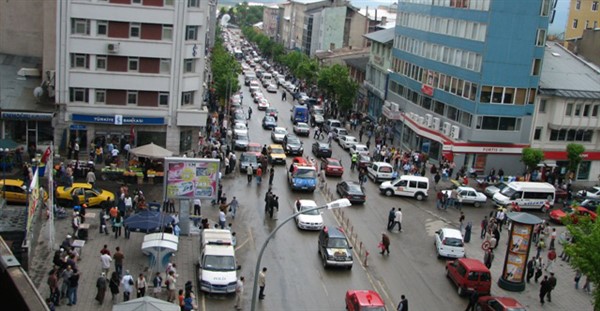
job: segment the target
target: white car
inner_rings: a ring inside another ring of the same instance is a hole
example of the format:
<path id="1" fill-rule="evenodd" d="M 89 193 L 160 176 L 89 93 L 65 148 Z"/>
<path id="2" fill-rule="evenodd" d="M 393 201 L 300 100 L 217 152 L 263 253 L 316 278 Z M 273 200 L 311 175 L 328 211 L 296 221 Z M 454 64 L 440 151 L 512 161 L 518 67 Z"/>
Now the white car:
<path id="1" fill-rule="evenodd" d="M 269 84 L 267 87 L 267 92 L 272 93 L 276 93 L 277 91 L 277 86 L 274 84 Z"/>
<path id="2" fill-rule="evenodd" d="M 343 135 L 338 137 L 338 142 L 340 146 L 341 147 L 345 150 L 351 149 L 350 148 L 351 146 L 359 143 L 359 142 L 356 137 L 347 135 Z"/>
<path id="3" fill-rule="evenodd" d="M 338 127 L 336 127 L 332 129 L 333 135 L 333 139 L 337 141 L 339 141 L 339 137 L 342 136 L 346 136 L 348 135 L 348 131 L 344 128 Z"/>
<path id="4" fill-rule="evenodd" d="M 265 98 L 261 98 L 258 103 L 258 110 L 265 110 L 270 106 L 268 100 Z"/>
<path id="5" fill-rule="evenodd" d="M 252 91 L 250 92 L 255 91 L 260 89 L 260 84 L 258 80 L 252 80 L 249 85 L 249 90 Z"/>
<path id="6" fill-rule="evenodd" d="M 458 193 L 459 202 L 463 204 L 472 204 L 476 207 L 484 206 L 488 198 L 482 193 L 477 191 L 471 187 L 462 186 L 455 189 Z M 450 197 L 452 190 L 443 190 L 443 193 Z"/>
<path id="7" fill-rule="evenodd" d="M 282 143 L 284 139 L 284 138 L 288 133 L 286 129 L 282 127 L 275 127 L 272 132 L 271 134 L 271 138 L 274 143 Z"/>
<path id="8" fill-rule="evenodd" d="M 466 256 L 464 246 L 463 238 L 460 230 L 449 228 L 442 228 L 435 233 L 435 242 L 434 242 L 438 256 L 440 258 L 444 257 L 449 258 L 461 258 Z"/>
<path id="9" fill-rule="evenodd" d="M 310 128 L 308 124 L 303 122 L 298 122 L 294 125 L 293 130 L 293 132 L 299 136 L 301 135 L 308 136 L 310 135 Z"/>
<path id="10" fill-rule="evenodd" d="M 296 222 L 298 229 L 309 230 L 320 230 L 324 227 L 322 214 L 319 210 L 314 210 L 309 212 L 301 214 L 295 217 Z M 317 207 L 316 201 L 311 200 L 299 200 L 300 204 L 294 204 L 294 208 L 295 212 L 302 211 Z"/>
<path id="11" fill-rule="evenodd" d="M 356 153 L 365 155 L 369 155 L 369 151 L 367 146 L 363 144 L 353 144 L 349 149 L 349 151 L 351 155 Z"/>
<path id="12" fill-rule="evenodd" d="M 600 199 L 600 187 L 596 186 L 583 190 L 581 190 L 577 192 L 577 196 L 590 199 Z"/>
<path id="13" fill-rule="evenodd" d="M 244 123 L 239 123 L 239 122 L 234 124 L 233 129 L 234 135 L 242 135 L 247 136 L 248 134 L 248 129 Z"/>

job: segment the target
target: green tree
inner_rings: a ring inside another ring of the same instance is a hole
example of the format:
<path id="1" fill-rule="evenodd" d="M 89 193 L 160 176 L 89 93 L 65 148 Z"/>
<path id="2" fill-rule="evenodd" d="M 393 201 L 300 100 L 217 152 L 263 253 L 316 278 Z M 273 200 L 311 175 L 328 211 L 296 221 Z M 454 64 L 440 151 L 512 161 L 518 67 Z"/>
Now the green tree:
<path id="1" fill-rule="evenodd" d="M 318 75 L 317 84 L 320 89 L 324 92 L 328 98 L 332 99 L 338 103 L 338 108 L 343 112 L 347 112 L 352 108 L 358 89 L 358 84 L 354 81 L 350 79 L 348 68 L 338 64 L 321 68 Z"/>
<path id="2" fill-rule="evenodd" d="M 600 222 L 593 222 L 588 218 L 578 218 L 577 224 L 570 222 L 571 218 L 567 217 L 563 220 L 570 223 L 566 225 L 569 232 L 574 238 L 575 242 L 565 246 L 567 254 L 571 256 L 570 262 L 573 267 L 581 271 L 595 285 L 600 283 Z M 600 287 L 594 285 L 593 300 L 594 310 L 600 310 Z"/>
<path id="3" fill-rule="evenodd" d="M 582 155 L 585 151 L 585 147 L 580 144 L 572 143 L 567 145 L 566 149 L 567 155 L 569 162 L 568 167 L 570 171 L 576 173 L 578 167 L 582 160 Z"/>
<path id="4" fill-rule="evenodd" d="M 528 169 L 533 170 L 537 167 L 538 164 L 544 160 L 544 154 L 542 150 L 540 149 L 536 149 L 528 147 L 522 150 L 522 162 L 526 165 Z"/>
<path id="5" fill-rule="evenodd" d="M 227 52 L 223 46 L 223 42 L 218 36 L 213 49 L 211 58 L 212 80 L 215 93 L 222 105 L 224 104 L 230 95 L 238 91 L 240 87 L 238 79 L 238 75 L 240 71 L 240 65 L 231 54 Z"/>

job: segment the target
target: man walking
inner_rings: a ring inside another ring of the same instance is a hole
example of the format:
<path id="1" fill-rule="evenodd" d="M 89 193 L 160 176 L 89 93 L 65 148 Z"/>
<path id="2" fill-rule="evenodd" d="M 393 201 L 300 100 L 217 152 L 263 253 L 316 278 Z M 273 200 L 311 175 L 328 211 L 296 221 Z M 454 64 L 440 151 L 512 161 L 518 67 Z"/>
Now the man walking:
<path id="1" fill-rule="evenodd" d="M 540 289 L 539 296 L 541 305 L 543 306 L 545 302 L 544 298 L 550 290 L 550 285 L 547 274 L 542 281 L 540 283 Z"/>
<path id="2" fill-rule="evenodd" d="M 485 252 L 484 257 L 484 265 L 489 269 L 491 268 L 494 257 L 493 249 L 492 248 L 488 248 Z"/>
<path id="3" fill-rule="evenodd" d="M 397 307 L 397 311 L 408 311 L 408 302 L 405 296 L 406 295 L 401 295 L 401 300 L 398 305 Z"/>
<path id="4" fill-rule="evenodd" d="M 248 184 L 252 182 L 253 172 L 252 164 L 251 166 L 250 164 L 247 168 L 247 178 Z"/>
<path id="5" fill-rule="evenodd" d="M 397 224 L 398 226 L 399 232 L 403 231 L 402 230 L 402 221 L 403 215 L 401 211 L 401 208 L 397 208 L 399 209 L 395 212 L 394 226 L 392 226 L 392 230 L 394 229 Z"/>
<path id="6" fill-rule="evenodd" d="M 275 169 L 274 165 L 272 165 L 269 171 L 269 186 L 271 186 L 273 184 L 274 174 L 275 173 Z"/>
<path id="7" fill-rule="evenodd" d="M 102 272 L 106 275 L 107 275 L 112 261 L 112 258 L 109 253 L 104 252 L 100 257 L 102 265 Z"/>
<path id="8" fill-rule="evenodd" d="M 120 247 L 116 247 L 116 251 L 114 255 L 113 256 L 113 260 L 115 263 L 115 269 L 120 278 L 122 274 L 123 265 L 123 261 L 125 257 L 123 253 L 120 251 Z"/>
<path id="9" fill-rule="evenodd" d="M 237 282 L 235 292 L 235 304 L 234 308 L 237 310 L 242 310 L 243 308 L 243 302 L 242 297 L 243 299 L 244 283 L 245 279 L 242 275 L 239 280 Z"/>
<path id="10" fill-rule="evenodd" d="M 388 235 L 383 232 L 382 231 L 381 249 L 381 250 L 380 254 L 384 255 L 386 251 L 389 256 L 390 250 L 389 252 L 390 240 L 388 236 Z"/>
<path id="11" fill-rule="evenodd" d="M 197 216 L 201 215 L 201 200 L 199 198 L 195 198 L 194 201 L 194 215 L 198 215 Z"/>
<path id="12" fill-rule="evenodd" d="M 127 270 L 121 281 L 121 282 L 123 286 L 123 301 L 128 301 L 130 298 L 133 291 L 134 283 L 135 285 L 134 280 L 132 276 L 130 275 L 129 270 Z"/>
<path id="13" fill-rule="evenodd" d="M 552 291 L 555 287 L 557 283 L 557 279 L 555 278 L 554 273 L 550 273 L 550 277 L 548 279 L 548 293 L 547 291 L 548 302 L 551 302 L 552 298 L 551 297 L 551 293 Z"/>
<path id="14" fill-rule="evenodd" d="M 389 213 L 388 218 L 387 230 L 391 230 L 392 229 L 394 225 L 395 215 L 395 208 L 392 208 Z"/>
<path id="15" fill-rule="evenodd" d="M 264 266 L 262 270 L 259 274 L 259 276 L 258 281 L 260 290 L 259 291 L 259 299 L 262 300 L 264 299 L 265 295 L 264 296 L 264 291 L 266 283 L 266 276 L 267 268 L 265 267 Z"/>
<path id="16" fill-rule="evenodd" d="M 232 219 L 236 219 L 235 218 L 239 204 L 235 196 L 234 196 L 232 200 L 229 204 L 229 205 L 231 212 Z"/>
<path id="17" fill-rule="evenodd" d="M 476 309 L 477 302 L 479 297 L 479 295 L 477 291 L 473 291 L 470 296 L 469 301 L 469 303 L 466 308 L 465 311 L 475 311 Z"/>
<path id="18" fill-rule="evenodd" d="M 488 221 L 487 216 L 484 216 L 484 218 L 481 222 L 481 229 L 480 238 L 483 239 L 485 238 L 486 233 L 488 225 Z"/>

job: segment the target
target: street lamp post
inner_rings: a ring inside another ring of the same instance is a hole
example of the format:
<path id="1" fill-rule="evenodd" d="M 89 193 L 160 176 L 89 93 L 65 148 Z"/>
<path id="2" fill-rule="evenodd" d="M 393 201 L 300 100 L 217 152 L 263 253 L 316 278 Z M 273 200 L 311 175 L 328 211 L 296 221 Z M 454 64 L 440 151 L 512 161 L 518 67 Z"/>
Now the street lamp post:
<path id="1" fill-rule="evenodd" d="M 262 257 L 265 250 L 269 242 L 274 236 L 279 229 L 288 222 L 293 219 L 297 216 L 301 214 L 310 212 L 326 208 L 330 209 L 344 208 L 352 205 L 349 200 L 345 198 L 339 199 L 326 204 L 324 206 L 320 206 L 300 211 L 295 213 L 284 220 L 271 232 L 263 244 L 260 250 L 257 261 L 255 269 L 254 279 L 253 286 L 251 307 L 251 311 L 256 311 L 256 306 L 258 281 L 258 277 L 261 264 Z"/>

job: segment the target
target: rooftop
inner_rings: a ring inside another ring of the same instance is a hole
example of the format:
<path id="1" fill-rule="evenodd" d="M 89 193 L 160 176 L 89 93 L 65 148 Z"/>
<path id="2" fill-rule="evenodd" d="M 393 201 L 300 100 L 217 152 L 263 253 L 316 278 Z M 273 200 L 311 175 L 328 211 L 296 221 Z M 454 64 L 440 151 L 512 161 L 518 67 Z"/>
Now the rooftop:
<path id="1" fill-rule="evenodd" d="M 364 72 L 366 69 L 369 58 L 367 55 L 366 57 L 362 57 L 348 58 L 344 60 L 349 67 L 352 67 Z"/>
<path id="2" fill-rule="evenodd" d="M 22 111 L 34 111 L 38 112 L 49 111 L 53 111 L 54 105 L 41 105 L 37 103 L 37 100 L 33 94 L 35 88 L 41 85 L 41 77 L 26 77 L 18 75 L 19 70 L 23 68 L 41 69 L 42 60 L 39 58 L 4 54 L 0 54 L 0 106 L 3 111 L 17 110 Z"/>
<path id="3" fill-rule="evenodd" d="M 540 92 L 543 94 L 575 98 L 581 98 L 600 99 L 600 70 L 594 65 L 584 60 L 570 52 L 559 44 L 554 42 L 549 42 L 546 47 L 540 80 Z"/>
<path id="4" fill-rule="evenodd" d="M 388 28 L 390 29 L 385 29 L 365 34 L 364 37 L 368 39 L 376 42 L 385 44 L 388 43 L 393 42 L 394 36 L 394 28 Z"/>

